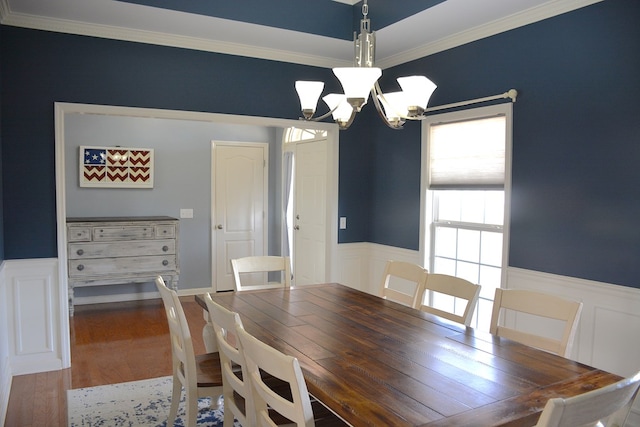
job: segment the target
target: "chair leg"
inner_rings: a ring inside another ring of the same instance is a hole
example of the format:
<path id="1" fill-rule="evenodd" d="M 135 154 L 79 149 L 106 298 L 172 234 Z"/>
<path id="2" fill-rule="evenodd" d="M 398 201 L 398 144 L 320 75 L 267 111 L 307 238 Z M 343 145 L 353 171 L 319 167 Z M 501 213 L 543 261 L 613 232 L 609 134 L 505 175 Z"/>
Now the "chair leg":
<path id="1" fill-rule="evenodd" d="M 178 379 L 174 377 L 173 380 L 173 386 L 171 402 L 169 416 L 167 426 L 174 425 L 176 420 L 178 407 L 180 401 L 182 389 L 182 385 Z"/>
<path id="2" fill-rule="evenodd" d="M 223 413 L 223 427 L 233 427 L 234 423 L 234 414 L 231 409 L 229 404 L 225 399 L 225 405 Z M 233 390 L 227 392 L 227 393 L 230 397 L 227 399 L 232 399 L 233 397 Z"/>
<path id="3" fill-rule="evenodd" d="M 185 423 L 185 427 L 196 427 L 197 422 L 198 408 L 198 393 L 196 387 L 189 387 L 185 387 L 186 399 L 185 406 L 186 410 Z"/>

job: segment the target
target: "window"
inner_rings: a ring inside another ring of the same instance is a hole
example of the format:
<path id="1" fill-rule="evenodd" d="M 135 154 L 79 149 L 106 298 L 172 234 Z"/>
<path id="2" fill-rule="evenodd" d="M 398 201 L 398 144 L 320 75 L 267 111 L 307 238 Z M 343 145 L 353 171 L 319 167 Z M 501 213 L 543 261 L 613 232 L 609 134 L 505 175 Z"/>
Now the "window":
<path id="1" fill-rule="evenodd" d="M 423 183 L 424 207 L 423 224 L 425 264 L 430 272 L 453 275 L 483 285 L 472 326 L 488 331 L 495 289 L 501 286 L 506 258 L 507 231 L 505 227 L 510 176 L 509 165 L 510 151 L 511 103 L 433 116 L 424 121 L 423 130 Z M 437 294 L 427 296 L 436 307 L 461 313 L 464 309 L 463 302 Z"/>

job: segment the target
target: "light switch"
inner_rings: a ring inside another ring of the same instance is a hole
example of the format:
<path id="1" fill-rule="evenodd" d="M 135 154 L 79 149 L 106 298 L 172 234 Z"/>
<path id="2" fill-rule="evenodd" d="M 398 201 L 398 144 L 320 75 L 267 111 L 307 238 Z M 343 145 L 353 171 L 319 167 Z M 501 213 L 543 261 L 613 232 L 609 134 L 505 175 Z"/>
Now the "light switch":
<path id="1" fill-rule="evenodd" d="M 193 218 L 193 209 L 180 209 L 180 218 Z"/>
<path id="2" fill-rule="evenodd" d="M 347 227 L 347 218 L 345 217 L 340 217 L 339 222 L 339 228 L 342 229 L 346 229 Z"/>

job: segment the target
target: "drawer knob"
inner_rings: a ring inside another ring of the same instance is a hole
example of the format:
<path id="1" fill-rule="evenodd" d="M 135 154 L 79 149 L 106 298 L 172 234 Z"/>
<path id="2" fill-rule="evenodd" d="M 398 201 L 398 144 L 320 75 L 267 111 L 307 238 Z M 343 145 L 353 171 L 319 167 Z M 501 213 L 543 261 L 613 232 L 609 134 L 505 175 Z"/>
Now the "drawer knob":
<path id="1" fill-rule="evenodd" d="M 167 250 L 169 249 L 167 245 L 166 245 L 162 247 L 162 250 L 165 252 L 169 251 Z"/>
<path id="2" fill-rule="evenodd" d="M 168 260 L 163 260 L 162 263 L 163 266 L 167 266 L 169 264 Z"/>
<path id="3" fill-rule="evenodd" d="M 84 265 L 81 264 L 77 266 L 77 270 L 80 271 L 84 270 Z"/>
<path id="4" fill-rule="evenodd" d="M 83 249 L 78 249 L 77 251 L 77 255 L 79 255 L 79 256 L 83 255 L 84 252 Z"/>

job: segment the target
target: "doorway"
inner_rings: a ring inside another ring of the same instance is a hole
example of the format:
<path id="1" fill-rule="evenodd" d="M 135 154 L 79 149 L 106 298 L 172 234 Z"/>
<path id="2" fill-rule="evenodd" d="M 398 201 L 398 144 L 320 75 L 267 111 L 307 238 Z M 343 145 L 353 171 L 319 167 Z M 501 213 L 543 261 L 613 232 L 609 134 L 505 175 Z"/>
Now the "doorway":
<path id="1" fill-rule="evenodd" d="M 73 174 L 67 177 L 66 171 L 77 167 L 77 153 L 69 154 L 65 149 L 65 125 L 71 115 L 86 114 L 151 119 L 166 119 L 184 121 L 187 127 L 192 123 L 216 123 L 224 126 L 243 125 L 265 127 L 279 133 L 299 124 L 299 120 L 294 120 L 209 113 L 129 107 L 55 102 L 55 150 L 58 266 L 57 276 L 61 292 L 55 308 L 56 315 L 60 320 L 62 359 L 63 368 L 71 365 L 70 346 L 70 335 L 68 319 L 67 271 L 66 198 L 66 187 L 68 179 L 74 180 Z M 327 168 L 326 219 L 325 276 L 325 281 L 336 281 L 338 276 L 337 256 L 338 176 L 338 152 L 339 130 L 335 123 L 317 123 L 309 124 L 315 129 L 327 133 Z M 180 284 L 180 293 L 188 294 L 201 291 L 197 288 L 212 285 L 203 283 L 188 283 Z M 166 205 L 178 216 L 181 205 Z M 180 138 L 176 138 L 177 147 L 181 144 Z M 189 134 L 188 127 L 181 135 Z M 189 224 L 188 220 L 184 225 L 185 232 Z M 171 202 L 175 199 L 169 198 L 166 202 Z M 207 257 L 209 264 L 212 257 Z M 206 142 L 210 144 L 211 138 Z"/>
<path id="2" fill-rule="evenodd" d="M 219 142 L 213 141 L 212 146 L 212 221 L 213 227 L 211 231 L 214 270 L 212 280 L 217 292 L 233 290 L 234 286 L 230 260 L 241 257 L 266 255 L 268 213 L 268 143 L 251 143 Z"/>

